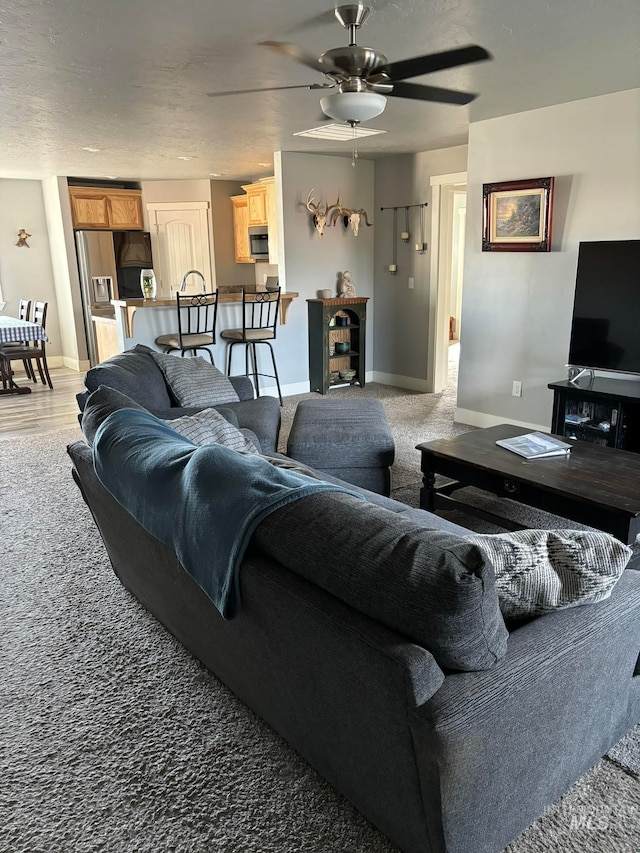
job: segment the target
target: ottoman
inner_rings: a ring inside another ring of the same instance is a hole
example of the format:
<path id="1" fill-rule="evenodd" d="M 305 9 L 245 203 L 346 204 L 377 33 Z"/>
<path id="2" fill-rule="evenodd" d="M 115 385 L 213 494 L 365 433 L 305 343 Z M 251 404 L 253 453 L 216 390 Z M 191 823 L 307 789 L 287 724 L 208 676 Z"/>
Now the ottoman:
<path id="1" fill-rule="evenodd" d="M 287 456 L 317 470 L 339 478 L 347 482 L 386 496 L 390 494 L 391 478 L 390 467 L 394 461 L 395 448 L 382 403 L 378 400 L 369 398 L 335 400 L 324 398 L 320 400 L 306 400 L 299 403 L 295 413 L 287 444 Z"/>

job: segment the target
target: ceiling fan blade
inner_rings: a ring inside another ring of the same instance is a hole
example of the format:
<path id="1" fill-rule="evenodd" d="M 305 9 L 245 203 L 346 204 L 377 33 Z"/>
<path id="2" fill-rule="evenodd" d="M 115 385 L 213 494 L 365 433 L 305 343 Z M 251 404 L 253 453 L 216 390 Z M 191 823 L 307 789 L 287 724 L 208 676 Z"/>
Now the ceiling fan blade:
<path id="1" fill-rule="evenodd" d="M 336 84 L 330 83 L 316 83 L 312 84 L 292 85 L 272 87 L 253 88 L 249 89 L 207 93 L 207 96 L 212 98 L 231 95 L 265 92 L 294 89 L 306 89 L 310 90 L 334 88 Z"/>
<path id="2" fill-rule="evenodd" d="M 301 32 L 327 24 L 334 24 L 336 20 L 335 11 L 332 7 L 332 9 L 322 12 L 288 29 L 286 32 L 291 33 Z"/>
<path id="3" fill-rule="evenodd" d="M 433 72 L 479 61 L 491 59 L 491 55 L 482 47 L 475 45 L 463 47 L 391 63 L 377 70 L 386 73 L 391 80 L 395 82 Z"/>
<path id="4" fill-rule="evenodd" d="M 477 97 L 477 95 L 444 88 L 428 86 L 417 84 L 401 82 L 396 82 L 393 86 L 393 90 L 390 95 L 396 97 L 451 104 L 460 105 L 464 105 L 469 103 Z"/>
<path id="5" fill-rule="evenodd" d="M 286 42 L 270 41 L 264 41 L 259 44 L 282 55 L 323 74 L 332 73 L 338 74 L 342 77 L 342 72 L 337 67 L 327 61 L 320 63 L 317 57 L 307 53 L 295 45 Z"/>

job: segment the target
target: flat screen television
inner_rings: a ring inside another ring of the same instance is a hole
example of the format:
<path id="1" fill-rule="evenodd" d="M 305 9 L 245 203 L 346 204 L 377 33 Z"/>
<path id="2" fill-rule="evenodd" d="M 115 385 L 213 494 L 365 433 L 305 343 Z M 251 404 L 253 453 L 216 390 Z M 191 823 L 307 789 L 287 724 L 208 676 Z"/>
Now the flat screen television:
<path id="1" fill-rule="evenodd" d="M 578 367 L 634 373 L 640 373 L 640 239 L 614 241 L 580 242 L 579 249 L 569 355 L 569 364 Z"/>

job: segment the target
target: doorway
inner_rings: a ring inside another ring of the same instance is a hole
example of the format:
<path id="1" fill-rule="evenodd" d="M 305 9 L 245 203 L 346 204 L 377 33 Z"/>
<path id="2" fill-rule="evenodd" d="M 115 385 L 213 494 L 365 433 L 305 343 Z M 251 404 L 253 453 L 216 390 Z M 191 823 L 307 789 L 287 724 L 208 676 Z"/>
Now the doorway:
<path id="1" fill-rule="evenodd" d="M 448 386 L 450 373 L 457 384 L 457 366 L 461 344 L 461 313 L 466 219 L 467 179 L 466 171 L 431 177 L 432 205 L 431 252 L 429 347 L 427 376 L 430 391 L 438 393 Z"/>

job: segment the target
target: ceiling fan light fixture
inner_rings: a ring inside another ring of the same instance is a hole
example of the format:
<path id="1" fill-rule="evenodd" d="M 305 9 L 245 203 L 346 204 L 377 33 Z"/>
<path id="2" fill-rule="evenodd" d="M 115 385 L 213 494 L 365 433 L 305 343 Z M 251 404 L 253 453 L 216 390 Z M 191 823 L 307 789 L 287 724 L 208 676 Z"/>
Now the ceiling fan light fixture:
<path id="1" fill-rule="evenodd" d="M 382 95 L 372 92 L 345 92 L 343 93 L 336 93 L 323 97 L 320 102 L 321 109 L 325 115 L 338 121 L 349 123 L 357 123 L 370 120 L 381 114 L 386 107 L 387 99 Z"/>

